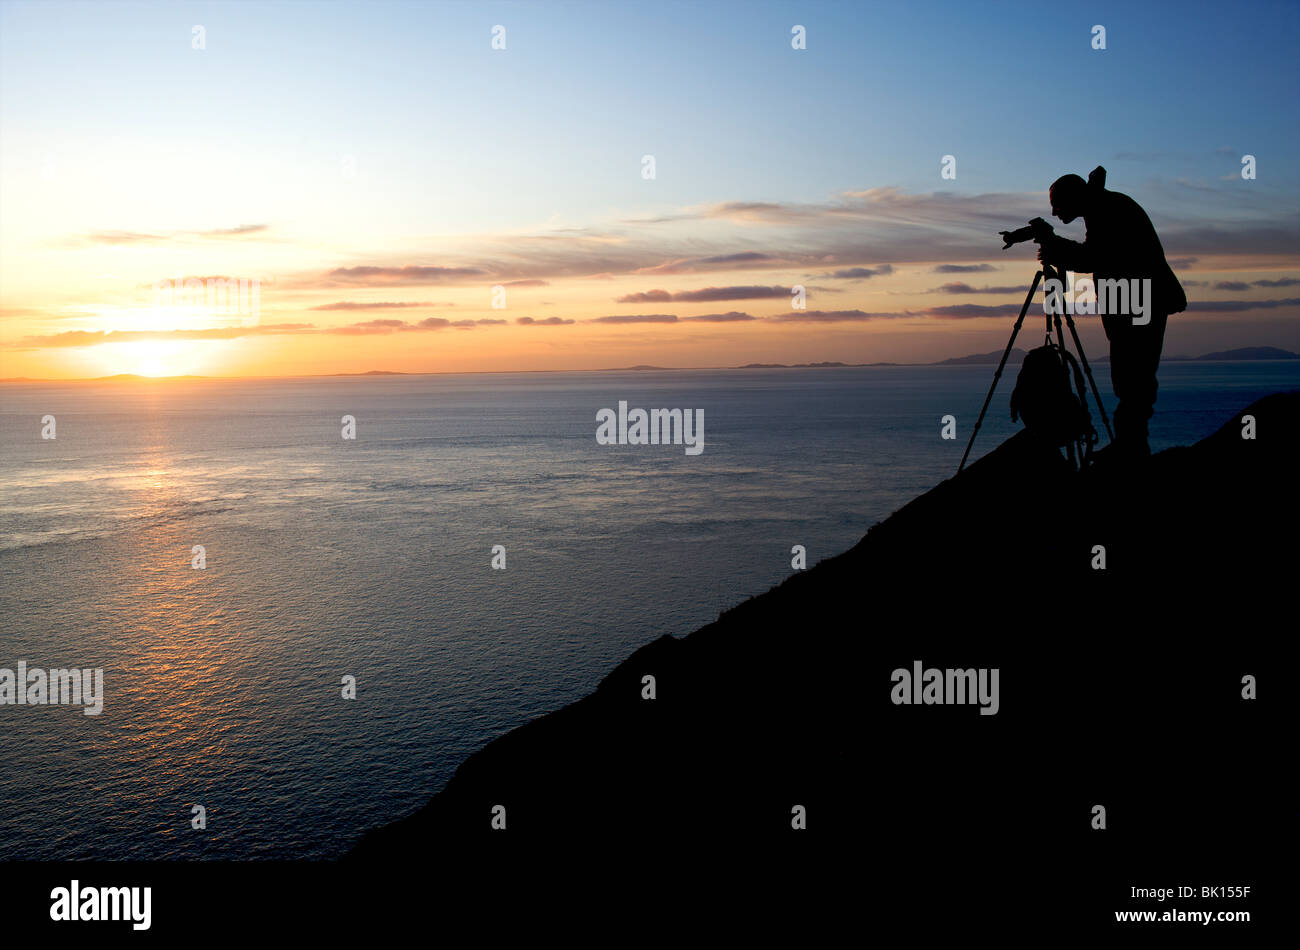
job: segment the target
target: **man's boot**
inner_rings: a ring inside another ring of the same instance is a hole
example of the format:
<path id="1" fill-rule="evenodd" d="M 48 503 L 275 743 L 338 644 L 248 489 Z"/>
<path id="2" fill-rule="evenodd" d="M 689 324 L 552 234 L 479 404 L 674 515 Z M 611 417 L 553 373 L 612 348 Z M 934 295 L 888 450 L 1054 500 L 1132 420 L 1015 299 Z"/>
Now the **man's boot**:
<path id="1" fill-rule="evenodd" d="M 1116 410 L 1114 431 L 1115 435 L 1114 446 L 1115 454 L 1128 462 L 1137 461 L 1147 458 L 1151 455 L 1148 440 L 1148 423 L 1149 413 L 1132 412 L 1122 405 Z"/>

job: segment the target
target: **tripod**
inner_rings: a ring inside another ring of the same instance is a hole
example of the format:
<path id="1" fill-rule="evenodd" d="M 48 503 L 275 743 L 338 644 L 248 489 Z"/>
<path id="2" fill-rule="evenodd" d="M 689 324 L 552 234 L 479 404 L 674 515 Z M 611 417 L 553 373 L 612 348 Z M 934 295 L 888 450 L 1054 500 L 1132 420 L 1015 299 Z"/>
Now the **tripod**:
<path id="1" fill-rule="evenodd" d="M 1063 313 L 1108 436 L 1113 441 L 1111 427 L 1072 317 L 1066 309 L 1063 297 L 1059 291 L 1054 294 L 1046 289 L 1052 280 L 1057 281 L 1055 287 L 1062 288 L 1066 285 L 1064 270 L 1045 263 L 1034 277 L 995 374 L 959 466 L 958 473 L 963 470 L 1010 353 L 1041 280 L 1045 279 L 1045 300 L 1046 342 L 1050 344 L 1054 325 L 1059 350 L 1066 354 L 1062 324 Z M 1081 467 L 1091 443 L 1081 443 L 1077 459 L 1074 439 L 1066 443 L 1070 463 L 1077 468 Z M 1075 367 L 1076 377 L 1071 392 L 1075 389 L 1082 405 L 1086 408 L 1087 396 Z M 1066 375 L 1067 386 L 1070 386 L 1068 363 L 1063 369 Z"/>

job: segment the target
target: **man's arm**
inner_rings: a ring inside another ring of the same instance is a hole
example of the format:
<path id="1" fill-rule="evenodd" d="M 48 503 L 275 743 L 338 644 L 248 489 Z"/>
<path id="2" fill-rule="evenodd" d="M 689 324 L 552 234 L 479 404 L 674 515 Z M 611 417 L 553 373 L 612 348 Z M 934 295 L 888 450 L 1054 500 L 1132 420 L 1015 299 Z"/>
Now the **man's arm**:
<path id="1" fill-rule="evenodd" d="M 1038 260 L 1076 273 L 1091 272 L 1095 271 L 1095 256 L 1086 237 L 1083 243 L 1073 241 L 1054 235 L 1039 246 Z"/>

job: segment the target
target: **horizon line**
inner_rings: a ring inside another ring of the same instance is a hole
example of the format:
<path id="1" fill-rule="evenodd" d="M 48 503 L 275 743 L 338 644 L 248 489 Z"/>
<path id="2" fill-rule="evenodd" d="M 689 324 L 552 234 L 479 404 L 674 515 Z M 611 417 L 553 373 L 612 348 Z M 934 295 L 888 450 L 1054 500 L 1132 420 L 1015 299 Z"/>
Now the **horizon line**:
<path id="1" fill-rule="evenodd" d="M 997 354 L 997 350 L 986 353 L 977 353 L 931 361 L 918 362 L 879 361 L 867 363 L 846 363 L 839 361 L 823 361 L 792 364 L 772 363 L 752 363 L 735 366 L 660 366 L 644 364 L 622 367 L 607 367 L 591 369 L 475 370 L 414 372 L 383 370 L 305 374 L 216 376 L 212 375 L 189 374 L 154 376 L 127 373 L 93 377 L 0 377 L 0 383 L 150 381 L 166 382 L 184 380 L 263 380 L 448 375 L 490 375 L 544 373 L 589 373 L 663 371 L 713 371 L 755 369 L 814 369 L 939 366 Z M 1278 360 L 1300 359 L 1300 355 L 1281 347 L 1262 345 L 1236 348 L 1217 352 L 1230 353 L 1249 350 L 1269 349 L 1290 355 L 1271 358 Z M 1163 361 L 1200 361 L 1215 353 L 1198 356 L 1174 355 L 1161 357 Z M 1215 360 L 1229 362 L 1267 362 L 1270 358 L 1248 358 L 1241 360 Z M 1025 352 L 1022 348 L 1016 347 L 1013 352 Z M 1105 355 L 1093 362 L 1106 361 Z"/>

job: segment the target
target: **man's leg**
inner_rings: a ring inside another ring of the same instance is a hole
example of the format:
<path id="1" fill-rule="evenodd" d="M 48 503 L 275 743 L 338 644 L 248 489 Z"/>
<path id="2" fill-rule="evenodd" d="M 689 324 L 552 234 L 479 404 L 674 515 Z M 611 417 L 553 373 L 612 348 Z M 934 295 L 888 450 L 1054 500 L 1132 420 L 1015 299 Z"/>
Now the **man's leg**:
<path id="1" fill-rule="evenodd" d="M 1107 317 L 1106 330 L 1111 343 L 1111 374 L 1113 391 L 1119 402 L 1114 415 L 1116 444 L 1124 451 L 1142 455 L 1149 454 L 1148 437 L 1148 422 L 1152 415 L 1158 387 L 1157 373 L 1167 321 L 1166 314 L 1153 314 L 1148 325 L 1132 326 L 1131 317 L 1123 316 Z"/>

